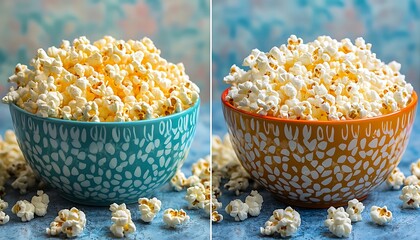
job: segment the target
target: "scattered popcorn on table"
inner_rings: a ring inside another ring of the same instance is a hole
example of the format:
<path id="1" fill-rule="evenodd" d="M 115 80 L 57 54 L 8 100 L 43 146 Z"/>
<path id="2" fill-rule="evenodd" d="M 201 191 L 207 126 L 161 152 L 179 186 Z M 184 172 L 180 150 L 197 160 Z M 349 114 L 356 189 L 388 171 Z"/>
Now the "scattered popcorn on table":
<path id="1" fill-rule="evenodd" d="M 417 177 L 419 180 L 420 178 L 420 159 L 418 159 L 417 162 L 413 163 L 411 163 L 410 167 L 411 173 Z"/>
<path id="2" fill-rule="evenodd" d="M 378 116 L 394 112 L 407 106 L 411 101 L 413 86 L 405 82 L 405 76 L 400 73 L 401 65 L 395 61 L 385 64 L 376 58 L 376 54 L 371 52 L 371 44 L 365 42 L 363 38 L 357 38 L 354 45 L 348 38 L 338 41 L 328 36 L 320 36 L 315 41 L 305 44 L 301 38 L 291 35 L 287 44 L 283 44 L 279 47 L 273 47 L 267 54 L 255 48 L 249 56 L 245 58 L 242 65 L 250 69 L 247 71 L 233 65 L 228 76 L 223 79 L 225 83 L 232 85 L 229 90 L 226 99 L 238 109 L 257 114 L 290 119 L 315 120 L 335 120 L 360 119 Z"/>
<path id="3" fill-rule="evenodd" d="M 112 204 L 111 204 L 109 209 L 112 213 L 112 217 L 111 219 L 113 223 L 110 227 L 110 231 L 112 232 L 115 237 L 121 238 L 127 236 L 131 233 L 135 232 L 136 228 L 133 221 L 132 222 L 131 214 L 130 210 L 126 208 L 126 207 L 125 203 L 119 205 L 115 203 L 114 203 Z"/>
<path id="4" fill-rule="evenodd" d="M 212 222 L 216 223 L 220 223 L 223 219 L 223 215 L 219 214 L 217 211 L 213 211 L 211 215 Z"/>
<path id="5" fill-rule="evenodd" d="M 38 190 L 37 192 L 37 196 L 33 196 L 31 202 L 34 205 L 35 209 L 35 214 L 38 216 L 44 216 L 46 215 L 49 202 L 49 196 L 41 190 Z"/>
<path id="6" fill-rule="evenodd" d="M 35 209 L 34 205 L 26 200 L 21 200 L 17 202 L 16 203 L 12 208 L 12 212 L 22 219 L 20 220 L 23 222 L 24 222 L 32 220 L 34 217 Z"/>
<path id="7" fill-rule="evenodd" d="M 232 217 L 234 217 L 235 221 L 242 221 L 248 218 L 248 214 L 249 206 L 245 203 L 244 203 L 239 199 L 238 199 L 231 201 L 225 208 L 226 213 L 227 213 Z"/>
<path id="8" fill-rule="evenodd" d="M 185 198 L 188 202 L 188 207 L 189 209 L 193 209 L 204 208 L 204 201 L 206 200 L 205 189 L 199 186 L 193 186 L 195 187 L 190 187 L 187 189 L 187 193 L 185 197 Z"/>
<path id="9" fill-rule="evenodd" d="M 419 185 L 420 187 L 420 179 L 416 177 L 418 176 L 415 175 L 412 175 L 408 176 L 406 179 L 405 177 L 404 184 L 405 185 L 407 186 L 412 184 L 415 185 Z"/>
<path id="10" fill-rule="evenodd" d="M 5 212 L 1 211 L 0 212 L 0 225 L 3 225 L 9 222 L 10 219 L 9 215 L 5 214 Z"/>
<path id="11" fill-rule="evenodd" d="M 405 177 L 398 167 L 396 167 L 391 173 L 388 177 L 386 182 L 388 186 L 392 188 L 394 190 L 399 190 L 404 184 Z"/>
<path id="12" fill-rule="evenodd" d="M 403 208 L 411 208 L 418 209 L 420 206 L 420 186 L 418 185 L 410 185 L 403 187 L 402 192 L 402 193 L 399 198 L 403 201 Z"/>
<path id="13" fill-rule="evenodd" d="M 129 40 L 125 41 L 106 36 L 92 44 L 85 36 L 74 39 L 72 46 L 69 41 L 64 40 L 60 47 L 51 47 L 46 50 L 38 48 L 37 55 L 30 62 L 33 70 L 22 64 L 17 64 L 14 75 L 10 76 L 9 81 L 16 84 L 16 88 L 11 88 L 9 92 L 2 100 L 6 103 L 13 103 L 25 110 L 41 117 L 51 117 L 71 120 L 100 122 L 131 121 L 162 117 L 185 110 L 192 106 L 199 100 L 199 88 L 189 78 L 182 63 L 176 64 L 170 63 L 161 57 L 160 52 L 149 38 L 144 38 L 140 41 Z"/>
<path id="14" fill-rule="evenodd" d="M 343 207 L 336 209 L 334 207 L 330 207 L 328 210 L 328 216 L 326 220 L 324 221 L 324 225 L 328 227 L 331 233 L 332 232 L 335 236 L 340 237 L 349 237 L 350 234 L 352 230 L 351 220 L 349 217 L 349 213 L 345 212 Z"/>
<path id="15" fill-rule="evenodd" d="M 163 214 L 163 222 L 168 226 L 172 228 L 174 228 L 178 225 L 185 224 L 190 218 L 183 209 L 177 210 L 171 209 L 173 208 L 169 208 L 165 210 Z"/>
<path id="16" fill-rule="evenodd" d="M 350 218 L 352 222 L 357 222 L 362 220 L 362 216 L 361 214 L 363 211 L 365 207 L 361 201 L 360 203 L 357 199 L 353 199 L 348 202 L 348 206 L 346 210 L 346 211 L 349 215 L 349 219 Z"/>
<path id="17" fill-rule="evenodd" d="M 18 145 L 14 131 L 10 130 L 7 130 L 4 135 L 4 140 L 0 137 L 0 197 L 5 194 L 5 185 L 8 180 L 12 177 L 16 178 L 11 184 L 14 189 L 19 189 L 22 194 L 26 193 L 28 188 L 36 186 L 37 180 L 35 175 L 32 170 L 26 162 L 22 153 Z"/>
<path id="18" fill-rule="evenodd" d="M 157 214 L 161 209 L 161 201 L 155 197 L 150 199 L 146 198 L 140 198 L 138 199 L 139 209 L 141 216 L 140 218 L 145 222 L 150 222 L 154 219 Z"/>
<path id="19" fill-rule="evenodd" d="M 58 215 L 50 225 L 50 228 L 46 228 L 46 233 L 51 236 L 56 236 L 61 233 L 65 234 L 68 238 L 79 236 L 82 234 L 86 225 L 86 217 L 83 211 L 78 210 L 78 209 L 74 207 L 70 209 L 64 209 L 59 211 Z"/>
<path id="20" fill-rule="evenodd" d="M 273 235 L 278 232 L 282 237 L 287 237 L 291 236 L 296 233 L 301 224 L 301 219 L 299 213 L 289 206 L 285 209 L 280 209 L 274 210 L 272 215 L 269 219 L 264 225 L 264 227 L 260 227 L 260 233 L 263 235 Z"/>
<path id="21" fill-rule="evenodd" d="M 262 207 L 263 199 L 261 195 L 256 190 L 252 190 L 249 196 L 246 197 L 245 202 L 248 206 L 249 207 L 248 212 L 250 215 L 255 217 L 259 215 Z"/>
<path id="22" fill-rule="evenodd" d="M 215 211 L 221 208 L 222 207 L 222 203 L 218 201 L 218 200 L 213 194 L 211 197 L 211 200 L 207 201 L 205 201 L 205 204 L 204 209 L 206 213 L 210 214 L 210 213 Z"/>
<path id="23" fill-rule="evenodd" d="M 382 207 L 383 208 L 376 206 L 372 206 L 371 208 L 370 215 L 373 222 L 379 225 L 383 225 L 392 221 L 392 212 L 388 210 L 386 206 Z"/>

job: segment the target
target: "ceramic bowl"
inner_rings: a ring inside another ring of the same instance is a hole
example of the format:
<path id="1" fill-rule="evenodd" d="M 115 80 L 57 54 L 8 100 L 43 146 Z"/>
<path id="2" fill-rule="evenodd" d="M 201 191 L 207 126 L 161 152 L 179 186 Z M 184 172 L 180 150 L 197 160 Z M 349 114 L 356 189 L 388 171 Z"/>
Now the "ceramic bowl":
<path id="1" fill-rule="evenodd" d="M 262 116 L 237 109 L 226 100 L 228 89 L 222 93 L 223 112 L 234 149 L 243 166 L 253 179 L 270 191 L 283 201 L 292 205 L 317 208 L 346 205 L 348 201 L 355 198 L 362 200 L 373 190 L 384 181 L 391 172 L 399 163 L 407 145 L 416 113 L 417 95 L 413 93 L 412 100 L 407 107 L 391 114 L 361 120 L 327 121 L 291 120 Z"/>
<path id="2" fill-rule="evenodd" d="M 17 140 L 25 158 L 33 170 L 47 183 L 60 191 L 61 195 L 66 199 L 83 204 L 101 206 L 106 206 L 112 203 L 135 203 L 139 197 L 145 197 L 151 195 L 153 191 L 169 181 L 187 157 L 195 132 L 199 109 L 199 100 L 195 105 L 185 111 L 156 119 L 128 122 L 103 122 L 99 123 L 71 121 L 52 118 L 41 118 L 24 110 L 13 104 L 9 105 Z"/>

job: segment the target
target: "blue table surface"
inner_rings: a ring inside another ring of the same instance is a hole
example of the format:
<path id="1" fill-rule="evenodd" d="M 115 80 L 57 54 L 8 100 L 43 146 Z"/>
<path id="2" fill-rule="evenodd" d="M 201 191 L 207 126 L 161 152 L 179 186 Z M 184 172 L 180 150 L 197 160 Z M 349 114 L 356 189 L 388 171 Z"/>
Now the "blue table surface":
<path id="1" fill-rule="evenodd" d="M 402 201 L 398 199 L 401 191 L 393 191 L 388 189 L 385 182 L 363 201 L 365 209 L 362 215 L 363 219 L 361 222 L 353 223 L 353 229 L 349 239 L 420 239 L 420 209 L 402 209 Z M 247 240 L 256 239 L 268 239 L 271 237 L 262 236 L 259 230 L 269 218 L 274 210 L 287 207 L 285 204 L 277 200 L 268 192 L 262 189 L 258 189 L 264 200 L 261 214 L 257 217 L 250 217 L 242 222 L 237 222 L 224 211 L 224 208 L 231 200 L 240 198 L 243 202 L 252 189 L 250 187 L 247 191 L 238 196 L 233 193 L 224 191 L 220 200 L 223 204 L 223 209 L 219 210 L 224 215 L 224 220 L 218 224 L 213 224 L 212 229 L 212 235 L 213 239 Z M 307 209 L 296 207 L 293 208 L 300 213 L 302 223 L 298 231 L 292 238 L 295 239 L 324 239 L 337 238 L 323 225 L 327 215 L 327 209 Z M 410 164 L 420 158 L 420 112 L 418 107 L 417 115 L 408 146 L 399 165 L 400 170 L 407 176 L 411 175 L 409 170 Z M 369 215 L 370 207 L 374 205 L 381 206 L 385 205 L 393 212 L 393 220 L 388 226 L 378 226 L 371 221 Z M 223 115 L 220 101 L 214 101 L 212 109 L 212 134 L 222 136 L 228 131 L 222 117 Z"/>
<path id="2" fill-rule="evenodd" d="M 126 239 L 210 239 L 210 225 L 209 216 L 202 210 L 189 210 L 187 201 L 184 198 L 187 191 L 176 192 L 167 184 L 152 195 L 162 201 L 162 209 L 158 214 L 152 223 L 145 223 L 140 220 L 140 215 L 137 204 L 133 204 L 126 206 L 131 210 L 132 217 L 137 229 L 135 233 L 129 235 Z M 112 223 L 111 218 L 111 213 L 107 207 L 95 207 L 76 204 L 60 197 L 57 191 L 51 188 L 46 188 L 44 191 L 50 196 L 50 202 L 47 215 L 43 217 L 37 217 L 29 222 L 21 222 L 19 218 L 11 212 L 11 208 L 17 200 L 29 200 L 37 193 L 35 189 L 23 195 L 9 186 L 5 189 L 7 194 L 4 198 L 9 204 L 9 208 L 5 211 L 10 217 L 10 221 L 4 225 L 0 225 L 0 240 L 5 239 L 11 240 L 14 239 L 20 240 L 29 239 L 44 239 L 49 237 L 45 234 L 45 230 L 57 215 L 58 211 L 65 208 L 76 207 L 85 212 L 87 219 L 87 224 L 83 234 L 76 239 L 113 239 L 109 228 Z M 201 105 L 199 121 L 195 137 L 187 159 L 183 165 L 182 170 L 187 176 L 191 175 L 191 165 L 201 157 L 207 156 L 210 152 L 210 111 L 209 104 Z M 162 219 L 163 215 L 163 209 L 172 208 L 176 209 L 183 208 L 191 218 L 187 224 L 176 229 L 170 229 L 165 226 Z M 8 113 L 7 105 L 0 103 L 0 134 L 4 134 L 5 130 L 9 129 L 13 129 L 12 122 Z"/>

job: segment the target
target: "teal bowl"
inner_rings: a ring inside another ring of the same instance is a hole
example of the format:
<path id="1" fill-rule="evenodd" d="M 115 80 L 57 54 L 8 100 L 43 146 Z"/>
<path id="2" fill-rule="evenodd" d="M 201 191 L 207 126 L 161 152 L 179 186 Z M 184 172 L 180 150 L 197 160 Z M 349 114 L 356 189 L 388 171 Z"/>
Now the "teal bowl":
<path id="1" fill-rule="evenodd" d="M 58 190 L 65 199 L 82 204 L 100 206 L 106 206 L 112 203 L 134 203 L 141 197 L 151 196 L 152 192 L 168 182 L 174 175 L 177 169 L 181 167 L 187 156 L 195 133 L 198 117 L 200 100 L 195 105 L 184 111 L 164 117 L 147 120 L 128 122 L 100 122 L 102 123 L 73 121 L 51 118 L 43 118 L 27 112 L 14 104 L 9 105 L 17 140 L 25 158 L 33 170 L 47 183 Z"/>

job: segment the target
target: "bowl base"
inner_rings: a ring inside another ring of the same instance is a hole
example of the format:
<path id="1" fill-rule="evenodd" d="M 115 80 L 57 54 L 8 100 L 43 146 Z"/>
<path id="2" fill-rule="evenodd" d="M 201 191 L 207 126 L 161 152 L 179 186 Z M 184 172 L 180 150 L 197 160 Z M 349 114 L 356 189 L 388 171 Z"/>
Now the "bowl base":
<path id="1" fill-rule="evenodd" d="M 348 201 L 344 202 L 326 203 L 306 203 L 294 200 L 286 199 L 283 197 L 273 194 L 273 195 L 275 198 L 277 200 L 291 206 L 295 206 L 304 208 L 317 209 L 326 209 L 332 206 L 337 208 L 338 207 L 344 207 L 348 205 Z M 364 196 L 355 198 L 359 201 L 363 201 L 369 196 L 367 195 Z"/>

